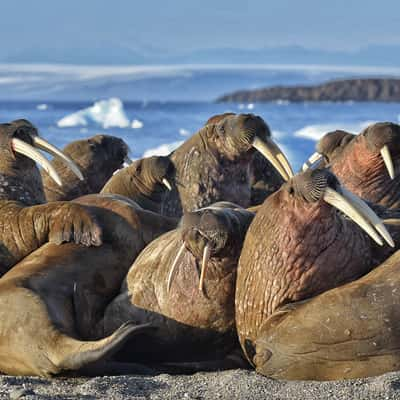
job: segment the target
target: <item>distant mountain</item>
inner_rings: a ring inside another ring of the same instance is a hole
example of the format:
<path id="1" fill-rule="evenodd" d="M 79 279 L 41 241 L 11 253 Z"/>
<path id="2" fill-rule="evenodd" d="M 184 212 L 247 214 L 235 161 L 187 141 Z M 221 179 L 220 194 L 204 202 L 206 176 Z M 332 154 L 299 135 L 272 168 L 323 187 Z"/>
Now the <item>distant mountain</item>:
<path id="1" fill-rule="evenodd" d="M 309 86 L 295 86 L 291 87 L 285 86 L 278 86 L 253 90 L 244 90 L 225 95 L 217 99 L 217 102 L 265 102 L 279 100 L 294 102 L 309 101 L 369 101 L 392 102 L 400 102 L 400 79 L 376 79 L 353 79 L 337 80 L 317 85 Z"/>
<path id="2" fill-rule="evenodd" d="M 123 65 L 130 64 L 145 64 L 149 65 L 160 64 L 250 64 L 297 64 L 352 65 L 396 66 L 400 65 L 400 45 L 374 46 L 369 46 L 356 51 L 333 51 L 317 49 L 308 49 L 300 46 L 268 47 L 260 49 L 236 49 L 232 48 L 202 49 L 184 53 L 176 53 L 157 51 L 151 51 L 141 52 L 137 50 L 133 51 L 121 46 L 105 47 L 101 43 L 96 47 L 84 48 L 67 45 L 55 48 L 48 48 L 44 46 L 40 48 L 19 49 L 11 53 L 4 53 L 0 55 L 0 62 L 19 63 L 45 63 Z"/>

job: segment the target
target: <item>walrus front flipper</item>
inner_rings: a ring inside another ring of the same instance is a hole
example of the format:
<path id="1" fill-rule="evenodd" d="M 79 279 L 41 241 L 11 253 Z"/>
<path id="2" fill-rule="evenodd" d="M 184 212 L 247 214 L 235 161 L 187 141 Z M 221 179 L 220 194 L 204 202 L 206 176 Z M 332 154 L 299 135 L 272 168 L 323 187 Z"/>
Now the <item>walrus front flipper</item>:
<path id="1" fill-rule="evenodd" d="M 57 367 L 61 370 L 78 370 L 92 363 L 103 360 L 109 357 L 117 351 L 123 344 L 126 340 L 135 334 L 143 333 L 154 328 L 151 324 L 147 324 L 137 325 L 131 322 L 128 322 L 124 324 L 111 335 L 101 340 L 89 342 L 81 341 L 65 336 L 63 336 L 57 346 L 61 353 L 54 356 L 58 358 Z"/>

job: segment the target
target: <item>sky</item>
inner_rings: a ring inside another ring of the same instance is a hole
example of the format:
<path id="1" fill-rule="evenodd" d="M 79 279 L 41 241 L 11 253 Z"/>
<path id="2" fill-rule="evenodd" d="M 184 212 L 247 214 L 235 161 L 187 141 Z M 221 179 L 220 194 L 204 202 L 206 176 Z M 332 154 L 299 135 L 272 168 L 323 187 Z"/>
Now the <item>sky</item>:
<path id="1" fill-rule="evenodd" d="M 258 48 L 291 45 L 328 50 L 353 50 L 373 44 L 384 45 L 400 44 L 400 1 L 396 0 L 345 0 L 249 0 L 83 0 L 0 0 L 0 46 L 3 55 L 24 52 L 34 53 L 42 49 L 58 49 L 77 48 L 84 52 L 90 49 L 106 49 L 114 46 L 122 48 L 129 52 L 139 52 L 143 54 L 160 52 L 179 53 L 201 49 L 216 48 Z"/>

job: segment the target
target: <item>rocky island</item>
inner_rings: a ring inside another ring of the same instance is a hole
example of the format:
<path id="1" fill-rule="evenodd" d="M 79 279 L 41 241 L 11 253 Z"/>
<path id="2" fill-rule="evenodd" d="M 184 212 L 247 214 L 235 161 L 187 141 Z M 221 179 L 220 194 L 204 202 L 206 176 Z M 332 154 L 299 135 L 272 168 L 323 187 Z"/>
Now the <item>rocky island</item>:
<path id="1" fill-rule="evenodd" d="M 334 102 L 351 101 L 400 102 L 400 79 L 388 78 L 369 78 L 367 79 L 353 79 L 335 80 L 320 84 L 311 86 L 276 86 L 252 90 L 242 90 L 221 96 L 215 101 L 220 102 L 265 102 L 281 100 L 293 102 L 312 101 L 330 101 Z"/>

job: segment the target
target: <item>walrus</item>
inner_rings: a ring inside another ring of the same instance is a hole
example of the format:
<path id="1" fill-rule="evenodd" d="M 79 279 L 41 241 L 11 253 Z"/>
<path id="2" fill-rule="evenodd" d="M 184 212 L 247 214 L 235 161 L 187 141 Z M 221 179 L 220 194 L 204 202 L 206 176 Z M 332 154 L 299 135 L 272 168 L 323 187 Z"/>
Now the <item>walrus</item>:
<path id="1" fill-rule="evenodd" d="M 273 378 L 295 380 L 333 380 L 369 377 L 400 369 L 400 251 L 397 252 L 367 275 L 355 281 L 330 290 L 311 299 L 301 302 L 289 304 L 275 311 L 260 327 L 260 333 L 255 342 L 255 355 L 252 359 L 257 371 L 262 374 Z"/>
<path id="2" fill-rule="evenodd" d="M 104 318 L 105 334 L 114 331 L 115 327 L 129 320 L 139 323 L 151 323 L 158 327 L 157 331 L 147 334 L 145 342 L 129 343 L 122 348 L 122 360 L 141 360 L 154 363 L 175 362 L 193 362 L 190 367 L 207 368 L 221 368 L 225 357 L 239 347 L 235 331 L 234 300 L 236 273 L 237 264 L 245 234 L 254 214 L 232 203 L 222 202 L 196 211 L 185 213 L 177 229 L 161 236 L 152 242 L 143 250 L 130 269 L 122 286 L 121 292 L 107 307 Z"/>
<path id="3" fill-rule="evenodd" d="M 250 164 L 251 184 L 251 196 L 250 205 L 255 206 L 262 203 L 268 196 L 280 188 L 284 181 L 282 177 L 265 157 L 259 152 L 255 152 Z M 234 113 L 224 113 L 222 114 L 218 114 L 213 116 L 208 119 L 205 125 L 217 123 L 229 115 L 237 115 Z M 266 124 L 266 135 L 271 138 L 272 135 L 268 124 Z"/>
<path id="4" fill-rule="evenodd" d="M 89 138 L 75 141 L 70 143 L 64 147 L 63 152 L 78 165 L 81 172 L 82 173 L 80 177 L 67 168 L 61 159 L 57 157 L 52 160 L 51 164 L 60 176 L 63 183 L 62 187 L 55 184 L 45 170 L 41 172 L 45 194 L 47 201 L 60 201 L 71 200 L 80 196 L 93 193 L 99 193 L 105 184 L 110 178 L 116 170 L 122 168 L 124 162 L 131 163 L 128 155 L 129 149 L 127 144 L 121 139 L 114 136 L 100 134 Z"/>
<path id="5" fill-rule="evenodd" d="M 103 228 L 103 244 L 99 247 L 85 247 L 72 243 L 68 243 L 58 246 L 49 242 L 30 254 L 3 276 L 0 282 L 0 371 L 7 374 L 50 376 L 70 370 L 77 371 L 87 366 L 89 374 L 94 367 L 99 368 L 97 361 L 102 361 L 116 351 L 128 337 L 149 330 L 149 324 L 138 326 L 128 321 L 108 336 L 96 337 L 103 315 L 105 307 L 119 291 L 121 283 L 134 259 L 145 245 L 164 232 L 177 226 L 175 221 L 142 209 L 134 203 L 122 197 L 97 195 L 81 198 L 76 201 L 87 206 L 100 222 Z M 106 364 L 97 372 L 102 373 L 109 371 Z M 132 371 L 142 371 L 136 365 L 132 364 Z M 123 369 L 124 374 L 130 370 Z"/>
<path id="6" fill-rule="evenodd" d="M 165 200 L 166 194 L 166 190 L 172 190 L 172 186 L 169 177 L 173 171 L 173 166 L 168 157 L 162 156 L 153 156 L 134 161 L 131 165 L 122 169 L 113 175 L 106 183 L 100 193 L 118 194 L 129 198 L 144 208 L 161 214 L 162 208 L 162 204 Z"/>
<path id="7" fill-rule="evenodd" d="M 276 309 L 288 303 L 302 300 L 319 294 L 327 290 L 354 280 L 367 273 L 372 269 L 372 240 L 383 246 L 385 241 L 394 248 L 393 240 L 382 222 L 370 208 L 359 198 L 343 187 L 332 173 L 325 169 L 315 169 L 296 175 L 266 200 L 257 212 L 248 230 L 239 262 L 236 290 L 236 322 L 240 341 L 249 361 L 253 363 L 255 341 L 263 335 L 262 326 Z M 338 209 L 348 217 L 338 213 Z"/>
<path id="8" fill-rule="evenodd" d="M 329 167 L 338 178 L 349 190 L 368 201 L 390 208 L 395 209 L 400 208 L 400 178 L 398 174 L 400 155 L 400 125 L 389 122 L 380 122 L 369 126 L 356 136 L 349 134 L 343 136 L 342 140 L 338 140 L 338 135 L 332 134 L 325 136 L 317 145 L 317 152 L 311 157 L 314 161 L 320 158 L 329 159 Z"/>
<path id="9" fill-rule="evenodd" d="M 45 200 L 39 171 L 34 160 L 44 167 L 59 184 L 62 184 L 60 177 L 46 158 L 36 148 L 44 149 L 60 157 L 62 153 L 56 148 L 38 136 L 37 129 L 27 120 L 18 120 L 10 123 L 0 124 L 0 207 L 1 211 L 0 220 L 0 276 L 24 257 L 48 241 L 58 244 L 64 242 L 71 241 L 87 246 L 99 246 L 102 242 L 101 237 L 102 233 L 101 228 L 96 219 L 87 208 L 66 202 L 57 202 L 46 204 L 39 204 Z M 69 158 L 63 155 L 63 161 L 77 173 L 77 167 Z"/>
<path id="10" fill-rule="evenodd" d="M 268 136 L 268 128 L 264 121 L 259 117 L 252 114 L 243 114 L 233 115 L 229 114 L 216 123 L 206 125 L 169 155 L 174 168 L 175 173 L 172 178 L 175 184 L 173 191 L 169 191 L 162 214 L 180 217 L 183 211 L 192 211 L 219 201 L 230 201 L 243 207 L 249 207 L 251 200 L 251 176 L 250 165 L 255 149 L 259 150 L 273 165 L 286 180 L 294 175 L 286 158 L 275 143 Z"/>

